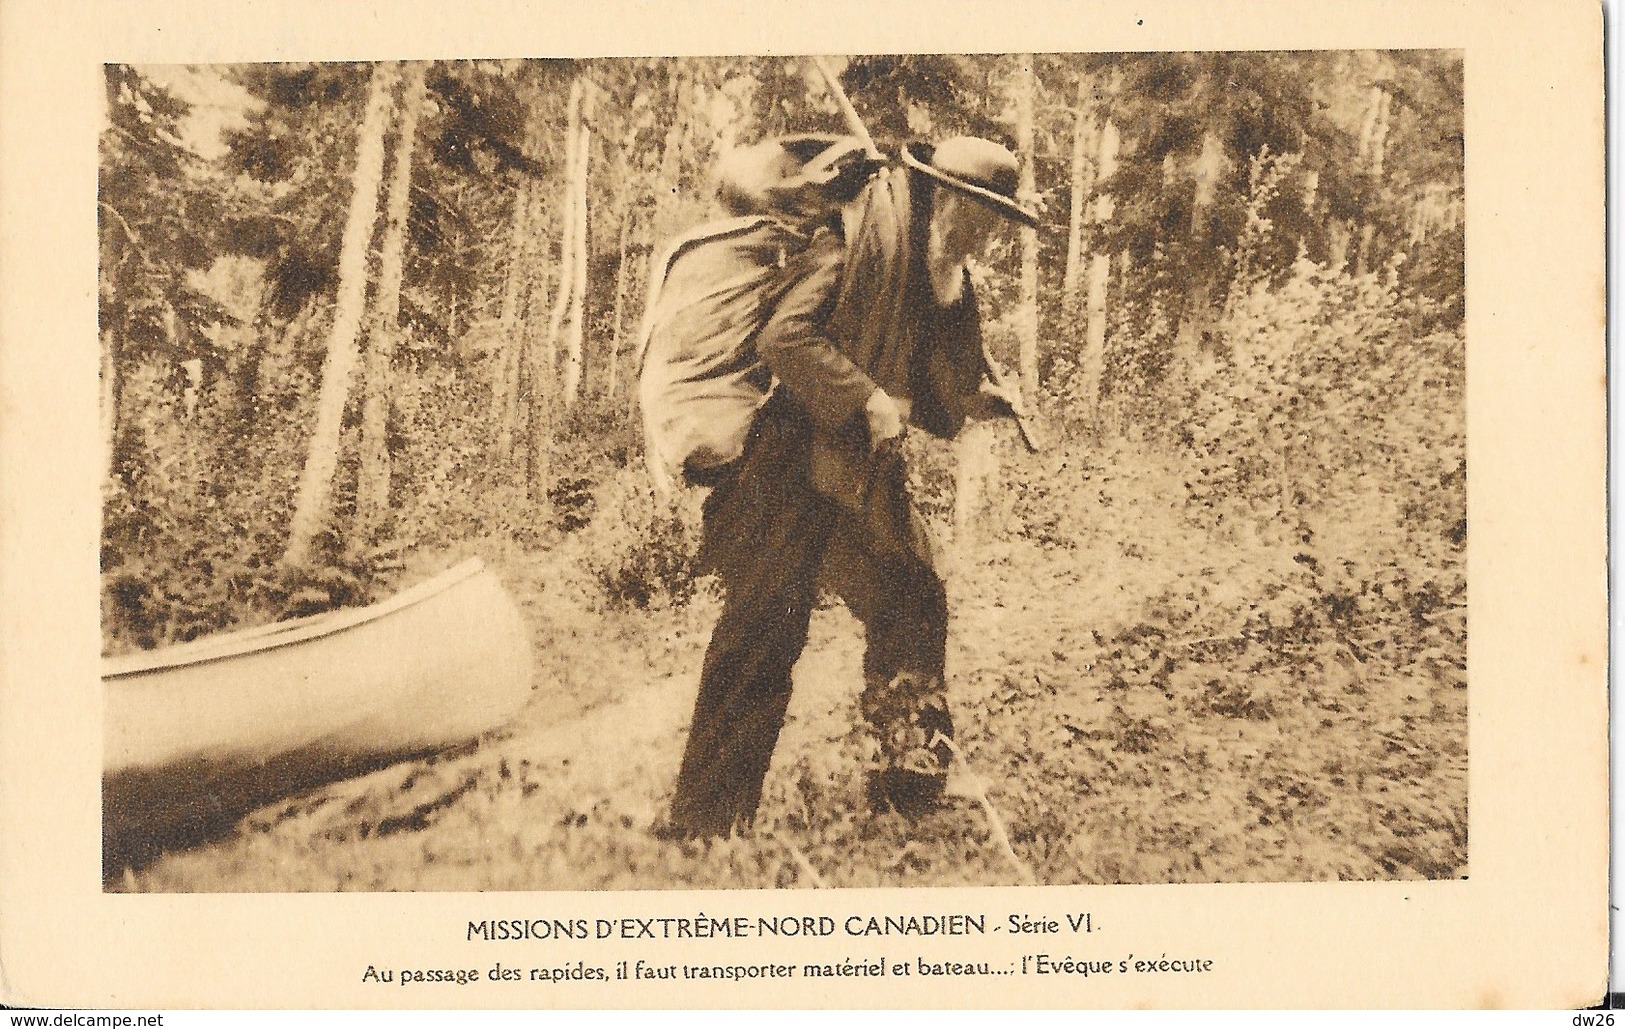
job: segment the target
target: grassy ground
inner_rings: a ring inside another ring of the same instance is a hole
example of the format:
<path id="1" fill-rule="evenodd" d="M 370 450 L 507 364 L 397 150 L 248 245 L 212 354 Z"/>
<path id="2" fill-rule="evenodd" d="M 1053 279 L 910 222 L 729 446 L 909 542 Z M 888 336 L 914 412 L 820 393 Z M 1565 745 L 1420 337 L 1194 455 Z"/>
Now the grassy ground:
<path id="1" fill-rule="evenodd" d="M 952 606 L 950 684 L 963 760 L 942 809 L 918 821 L 870 811 L 862 791 L 869 744 L 854 728 L 861 642 L 857 624 L 839 606 L 818 610 L 755 830 L 711 845 L 662 843 L 647 833 L 668 800 L 716 598 L 702 590 L 689 602 L 622 611 L 592 601 L 582 555 L 567 545 L 545 553 L 487 541 L 470 547 L 499 569 L 533 625 L 539 672 L 534 702 L 516 722 L 471 751 L 392 767 L 255 812 L 228 838 L 164 858 L 111 888 L 158 891 L 494 890 L 1019 884 L 1438 878 L 1467 874 L 1464 540 L 1440 541 L 1393 496 L 1355 494 L 1290 519 L 1194 500 L 1188 466 L 1126 441 L 1102 448 L 1072 443 L 1035 457 L 1006 450 L 1002 484 L 968 534 L 944 550 Z"/>

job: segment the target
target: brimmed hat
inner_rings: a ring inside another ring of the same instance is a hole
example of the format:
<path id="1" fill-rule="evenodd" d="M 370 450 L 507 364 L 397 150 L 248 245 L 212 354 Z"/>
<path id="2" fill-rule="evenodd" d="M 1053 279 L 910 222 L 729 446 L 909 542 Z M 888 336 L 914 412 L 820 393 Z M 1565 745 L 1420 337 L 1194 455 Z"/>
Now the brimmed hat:
<path id="1" fill-rule="evenodd" d="M 1035 229 L 1038 223 L 1038 212 L 1015 201 L 1019 180 L 1019 167 L 1015 156 L 1001 145 L 977 137 L 953 137 L 933 146 L 925 143 L 910 143 L 902 149 L 901 157 L 904 164 L 946 186 L 981 202 L 1003 216 Z"/>

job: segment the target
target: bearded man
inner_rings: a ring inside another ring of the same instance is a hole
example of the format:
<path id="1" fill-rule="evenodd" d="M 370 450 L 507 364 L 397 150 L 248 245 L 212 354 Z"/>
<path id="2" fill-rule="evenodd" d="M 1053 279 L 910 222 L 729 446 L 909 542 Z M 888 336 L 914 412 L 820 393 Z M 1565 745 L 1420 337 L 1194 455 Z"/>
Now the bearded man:
<path id="1" fill-rule="evenodd" d="M 986 140 L 960 136 L 937 145 L 909 144 L 897 163 L 875 172 L 846 216 L 822 227 L 784 269 L 783 292 L 756 339 L 756 350 L 778 384 L 755 418 L 742 455 L 714 475 L 704 511 L 703 564 L 719 576 L 724 604 L 705 655 L 699 691 L 665 836 L 696 837 L 726 834 L 752 820 L 787 708 L 794 666 L 806 643 L 821 567 L 831 565 L 830 585 L 865 627 L 861 713 L 877 738 L 882 767 L 871 774 L 871 798 L 907 814 L 928 810 L 943 792 L 953 731 L 944 680 L 948 612 L 944 585 L 933 563 L 929 536 L 909 497 L 901 440 L 910 424 L 943 439 L 955 436 L 967 417 L 1010 412 L 1019 401 L 992 384 L 982 345 L 979 315 L 967 268 L 1005 223 L 1036 225 L 1036 214 L 1016 201 L 1018 164 L 1008 149 Z"/>

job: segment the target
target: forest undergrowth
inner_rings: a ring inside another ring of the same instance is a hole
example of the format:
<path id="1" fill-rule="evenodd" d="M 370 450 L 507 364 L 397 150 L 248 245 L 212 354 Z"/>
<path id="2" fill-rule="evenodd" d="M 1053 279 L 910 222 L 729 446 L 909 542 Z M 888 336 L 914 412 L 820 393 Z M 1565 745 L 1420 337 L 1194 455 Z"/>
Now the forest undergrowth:
<path id="1" fill-rule="evenodd" d="M 257 812 L 227 839 L 167 858 L 113 885 L 136 890 L 607 889 L 1357 880 L 1452 877 L 1467 874 L 1465 470 L 1459 436 L 1416 428 L 1460 402 L 1460 382 L 1415 378 L 1361 441 L 1318 433 L 1299 441 L 1294 460 L 1339 455 L 1285 495 L 1277 472 L 1248 480 L 1192 437 L 1075 432 L 1036 456 L 1003 437 L 991 502 L 952 539 L 950 450 L 928 444 L 915 456 L 917 498 L 939 532 L 953 611 L 948 672 L 963 761 L 942 809 L 916 821 L 869 807 L 863 783 L 872 753 L 855 712 L 862 630 L 837 603 L 820 607 L 755 828 L 709 845 L 663 843 L 648 833 L 667 804 L 716 599 L 710 582 L 685 575 L 695 539 L 693 509 L 669 517 L 646 492 L 635 467 L 602 479 L 581 502 L 582 524 L 542 550 L 519 527 L 466 540 L 453 552 L 484 555 L 524 606 L 539 660 L 536 699 L 517 722 L 470 752 L 400 765 Z M 1247 423 L 1227 404 L 1217 418 Z"/>
<path id="2" fill-rule="evenodd" d="M 943 808 L 917 821 L 869 809 L 864 786 L 873 748 L 856 728 L 861 632 L 839 604 L 819 608 L 756 826 L 710 846 L 657 841 L 718 601 L 715 584 L 694 575 L 698 498 L 657 503 L 642 467 L 637 345 L 649 258 L 676 233 L 722 214 L 712 183 L 729 150 L 791 132 L 851 130 L 800 61 L 780 56 L 107 67 L 97 195 L 102 449 L 101 629 L 109 657 L 381 599 L 468 556 L 482 556 L 520 604 L 536 653 L 535 697 L 518 719 L 477 744 L 334 784 L 253 812 L 225 836 L 110 877 L 121 890 L 550 889 L 1446 878 L 1467 873 L 1467 512 L 1462 61 L 1459 51 L 850 56 L 829 65 L 882 150 L 967 133 L 1008 144 L 1046 211 L 1037 228 L 999 241 L 973 271 L 988 347 L 1022 384 L 1053 444 L 1037 455 L 1020 450 L 1008 425 L 958 444 L 911 443 L 915 500 L 937 533 L 952 606 L 948 668 L 960 760 Z"/>

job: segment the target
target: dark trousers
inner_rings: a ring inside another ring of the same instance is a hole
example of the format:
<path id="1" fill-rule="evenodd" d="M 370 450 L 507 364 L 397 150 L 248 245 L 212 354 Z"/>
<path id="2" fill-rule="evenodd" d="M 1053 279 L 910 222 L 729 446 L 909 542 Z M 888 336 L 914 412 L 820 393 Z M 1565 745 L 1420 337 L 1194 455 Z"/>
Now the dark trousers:
<path id="1" fill-rule="evenodd" d="M 805 645 L 821 567 L 827 566 L 825 579 L 865 628 L 865 710 L 910 716 L 881 694 L 900 677 L 933 685 L 934 725 L 947 736 L 953 732 L 941 694 L 948 612 L 943 584 L 932 566 L 897 541 L 877 537 L 874 519 L 862 519 L 815 490 L 810 476 L 811 426 L 795 406 L 775 401 L 763 410 L 743 458 L 717 485 L 706 502 L 703 562 L 719 576 L 724 604 L 705 655 L 698 695 L 671 811 L 672 828 L 692 834 L 723 834 L 753 817 L 790 696 L 792 670 Z M 904 478 L 888 477 L 869 503 L 891 507 L 891 524 L 906 524 L 910 511 Z"/>

